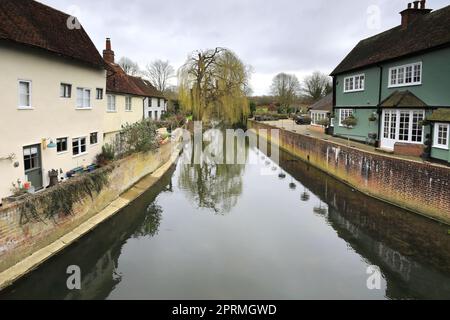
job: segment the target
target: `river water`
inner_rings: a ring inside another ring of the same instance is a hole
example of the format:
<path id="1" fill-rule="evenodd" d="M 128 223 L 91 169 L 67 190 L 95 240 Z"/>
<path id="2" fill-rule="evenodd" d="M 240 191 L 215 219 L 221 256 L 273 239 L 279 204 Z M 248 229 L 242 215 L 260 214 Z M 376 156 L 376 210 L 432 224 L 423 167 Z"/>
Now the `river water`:
<path id="1" fill-rule="evenodd" d="M 282 152 L 279 168 L 268 162 L 262 165 L 273 167 L 275 175 L 262 175 L 260 166 L 251 164 L 239 165 L 186 165 L 178 163 L 153 187 L 121 212 L 13 286 L 0 293 L 0 299 L 38 298 L 44 299 L 418 299 L 450 298 L 450 238 L 448 227 L 365 196 L 310 166 Z M 66 284 L 67 276 L 66 271 L 69 265 L 79 266 L 81 271 L 81 290 L 69 290 Z M 261 159 L 266 156 L 256 148 L 250 148 L 250 154 Z"/>

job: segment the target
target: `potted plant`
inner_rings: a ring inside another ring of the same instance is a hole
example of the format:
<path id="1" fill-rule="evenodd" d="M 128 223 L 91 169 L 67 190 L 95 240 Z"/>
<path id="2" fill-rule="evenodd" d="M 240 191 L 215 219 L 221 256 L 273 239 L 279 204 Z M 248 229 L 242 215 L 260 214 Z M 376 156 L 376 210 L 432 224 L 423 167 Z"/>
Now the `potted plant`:
<path id="1" fill-rule="evenodd" d="M 327 118 L 324 118 L 318 121 L 317 124 L 321 126 L 325 129 L 325 133 L 330 135 L 331 134 L 330 131 L 330 118 L 326 117 Z"/>
<path id="2" fill-rule="evenodd" d="M 377 115 L 374 111 L 369 117 L 369 119 L 368 117 L 369 122 L 373 122 L 377 121 L 378 117 L 377 119 Z"/>

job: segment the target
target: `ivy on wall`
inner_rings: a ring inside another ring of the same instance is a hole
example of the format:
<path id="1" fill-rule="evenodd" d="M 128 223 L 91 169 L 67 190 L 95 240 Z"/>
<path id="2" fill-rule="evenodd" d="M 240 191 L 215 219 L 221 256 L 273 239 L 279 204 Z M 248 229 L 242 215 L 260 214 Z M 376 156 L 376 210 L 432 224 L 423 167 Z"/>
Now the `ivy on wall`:
<path id="1" fill-rule="evenodd" d="M 20 213 L 20 224 L 23 225 L 32 221 L 40 221 L 44 222 L 47 219 L 55 219 L 59 214 L 68 215 L 73 214 L 73 205 L 89 196 L 92 200 L 95 194 L 100 193 L 109 182 L 109 174 L 113 169 L 113 165 L 96 170 L 91 173 L 85 173 L 73 179 L 53 187 L 41 193 L 30 195 L 17 206 Z"/>

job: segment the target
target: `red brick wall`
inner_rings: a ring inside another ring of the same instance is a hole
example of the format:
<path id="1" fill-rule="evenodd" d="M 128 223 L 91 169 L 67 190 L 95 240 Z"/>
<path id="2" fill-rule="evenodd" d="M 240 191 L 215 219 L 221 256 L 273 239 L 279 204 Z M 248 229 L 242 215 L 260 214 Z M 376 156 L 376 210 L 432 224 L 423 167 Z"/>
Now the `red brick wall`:
<path id="1" fill-rule="evenodd" d="M 421 144 L 401 143 L 396 142 L 394 146 L 394 153 L 396 154 L 403 155 L 420 157 L 423 154 L 424 150 L 424 146 Z"/>
<path id="2" fill-rule="evenodd" d="M 301 135 L 288 131 L 280 130 L 280 142 L 281 148 L 300 158 L 357 189 L 367 194 L 407 209 L 450 224 L 450 168 L 438 165 L 400 159 L 387 155 L 368 152 L 308 136 Z M 265 124 L 259 123 L 249 120 L 248 124 L 249 128 L 258 129 L 279 129 Z"/>

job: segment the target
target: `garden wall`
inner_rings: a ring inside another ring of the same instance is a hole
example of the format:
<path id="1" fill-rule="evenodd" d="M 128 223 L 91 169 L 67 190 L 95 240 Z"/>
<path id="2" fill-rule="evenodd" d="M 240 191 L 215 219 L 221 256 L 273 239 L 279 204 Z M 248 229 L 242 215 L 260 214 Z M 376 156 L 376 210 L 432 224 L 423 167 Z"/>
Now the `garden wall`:
<path id="1" fill-rule="evenodd" d="M 365 151 L 328 141 L 284 130 L 280 130 L 280 147 L 290 153 L 322 170 L 362 192 L 401 207 L 443 222 L 450 224 L 450 168 L 438 165 L 409 160 L 405 160 L 386 155 Z M 279 129 L 266 124 L 249 120 L 248 129 L 267 129 L 270 135 L 270 129 Z"/>
<path id="2" fill-rule="evenodd" d="M 154 152 L 134 154 L 118 161 L 112 165 L 112 171 L 108 174 L 109 184 L 98 194 L 94 194 L 92 198 L 88 196 L 74 205 L 73 214 L 67 215 L 62 213 L 52 220 L 44 219 L 40 221 L 34 220 L 24 224 L 20 224 L 21 212 L 19 203 L 13 204 L 6 207 L 0 208 L 0 272 L 8 268 L 34 252 L 48 245 L 75 228 L 105 208 L 138 181 L 156 170 L 170 159 L 173 145 L 169 143 L 162 146 Z M 43 192 L 52 192 L 49 190 Z"/>

